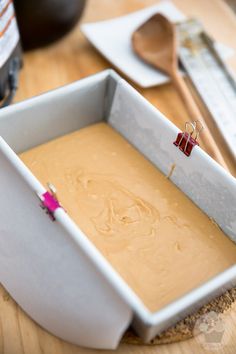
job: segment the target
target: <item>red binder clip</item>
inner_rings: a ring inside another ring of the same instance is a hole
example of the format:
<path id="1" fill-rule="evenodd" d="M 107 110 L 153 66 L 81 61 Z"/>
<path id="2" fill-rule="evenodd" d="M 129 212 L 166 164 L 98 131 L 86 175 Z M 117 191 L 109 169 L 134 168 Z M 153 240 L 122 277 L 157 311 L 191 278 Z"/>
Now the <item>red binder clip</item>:
<path id="1" fill-rule="evenodd" d="M 198 141 L 197 140 L 201 131 L 202 131 L 203 127 L 202 124 L 198 129 L 197 127 L 197 123 L 198 125 L 199 121 L 195 121 L 193 122 L 186 122 L 185 125 L 185 131 L 183 132 L 178 133 L 177 137 L 173 144 L 179 148 L 186 156 L 190 156 L 192 150 L 195 145 L 199 145 Z M 188 132 L 190 126 L 191 130 L 189 131 Z"/>

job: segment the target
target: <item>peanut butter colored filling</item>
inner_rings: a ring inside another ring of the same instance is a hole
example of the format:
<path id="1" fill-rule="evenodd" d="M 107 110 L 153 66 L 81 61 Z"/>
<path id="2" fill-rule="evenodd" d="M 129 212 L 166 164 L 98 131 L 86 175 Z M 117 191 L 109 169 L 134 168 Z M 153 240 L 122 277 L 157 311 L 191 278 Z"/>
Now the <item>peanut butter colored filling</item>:
<path id="1" fill-rule="evenodd" d="M 56 186 L 59 199 L 68 213 L 84 233 L 96 246 L 151 311 L 156 311 L 227 268 L 236 263 L 236 245 L 198 208 L 142 155 L 120 135 L 105 123 L 99 123 L 64 136 L 25 152 L 19 156 L 44 185 L 49 181 Z"/>

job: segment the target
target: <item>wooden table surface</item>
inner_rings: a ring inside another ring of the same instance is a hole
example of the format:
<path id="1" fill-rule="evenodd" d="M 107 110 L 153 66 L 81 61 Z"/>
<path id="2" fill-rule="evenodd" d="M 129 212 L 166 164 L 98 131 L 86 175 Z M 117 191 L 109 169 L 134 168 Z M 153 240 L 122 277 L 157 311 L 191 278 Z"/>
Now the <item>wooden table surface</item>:
<path id="1" fill-rule="evenodd" d="M 71 33 L 60 41 L 47 48 L 27 53 L 24 57 L 25 64 L 20 76 L 20 88 L 16 97 L 16 102 L 57 87 L 66 84 L 107 68 L 111 66 L 88 42 L 83 36 L 77 26 Z M 0 354 L 91 354 L 97 351 L 82 348 L 69 344 L 49 334 L 28 317 L 9 296 L 4 289 L 0 286 Z M 220 0 L 174 0 L 175 4 L 186 14 L 200 18 L 206 28 L 215 39 L 230 46 L 236 50 L 236 17 L 226 5 Z M 162 86 L 149 89 L 141 89 L 136 87 L 147 99 L 179 127 L 183 129 L 183 122 L 188 120 L 187 114 L 177 94 L 170 83 Z M 158 2 L 154 0 L 89 0 L 83 18 L 84 22 L 100 20 L 119 16 Z M 148 354 L 190 354 L 208 353 L 195 338 L 184 342 L 153 347 L 125 345 L 120 345 L 116 352 L 123 354 Z M 216 353 L 232 354 L 236 353 L 236 307 L 230 311 L 227 320 L 231 334 L 227 344 Z M 236 176 L 236 166 L 230 159 L 230 155 L 218 134 L 214 136 L 222 148 L 222 152 L 229 163 L 232 174 Z M 236 73 L 236 55 L 228 61 Z"/>

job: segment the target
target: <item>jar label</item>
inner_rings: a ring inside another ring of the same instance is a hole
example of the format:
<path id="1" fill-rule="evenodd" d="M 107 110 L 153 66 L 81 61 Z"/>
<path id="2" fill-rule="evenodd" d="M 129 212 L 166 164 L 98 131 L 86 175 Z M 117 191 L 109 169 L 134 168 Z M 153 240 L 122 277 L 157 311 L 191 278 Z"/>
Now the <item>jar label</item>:
<path id="1" fill-rule="evenodd" d="M 17 44 L 19 40 L 19 35 L 15 13 L 14 9 L 13 2 L 12 0 L 0 0 L 0 68 L 2 67 L 9 57 Z"/>

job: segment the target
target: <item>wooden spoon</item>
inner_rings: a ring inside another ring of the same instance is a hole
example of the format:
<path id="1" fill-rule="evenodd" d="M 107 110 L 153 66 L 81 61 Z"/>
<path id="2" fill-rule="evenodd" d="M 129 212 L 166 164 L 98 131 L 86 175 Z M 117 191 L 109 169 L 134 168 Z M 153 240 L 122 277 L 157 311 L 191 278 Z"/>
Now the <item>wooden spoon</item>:
<path id="1" fill-rule="evenodd" d="M 155 14 L 134 32 L 132 38 L 132 45 L 134 50 L 138 55 L 141 58 L 148 63 L 170 76 L 178 91 L 190 115 L 192 121 L 199 121 L 204 127 L 204 133 L 201 137 L 210 155 L 228 171 L 228 168 L 223 157 L 204 120 L 194 100 L 193 99 L 185 82 L 178 70 L 178 66 L 177 45 L 175 25 L 168 20 L 167 18 L 160 14 Z"/>

